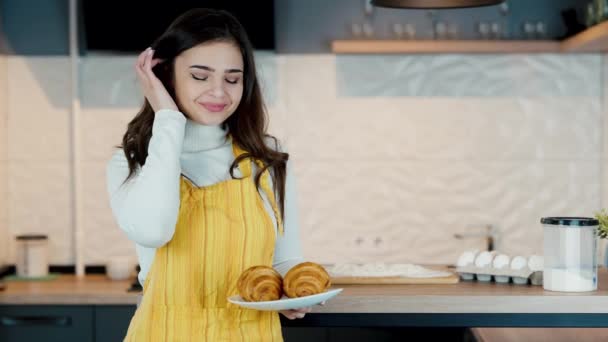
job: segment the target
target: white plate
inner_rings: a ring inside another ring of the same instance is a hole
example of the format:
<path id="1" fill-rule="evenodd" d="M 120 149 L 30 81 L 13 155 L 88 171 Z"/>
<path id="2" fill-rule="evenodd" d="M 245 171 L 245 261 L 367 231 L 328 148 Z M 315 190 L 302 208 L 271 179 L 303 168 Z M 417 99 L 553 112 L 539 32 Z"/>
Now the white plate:
<path id="1" fill-rule="evenodd" d="M 311 306 L 315 305 L 334 297 L 344 289 L 340 288 L 338 289 L 334 289 L 318 294 L 309 296 L 294 298 L 289 298 L 285 296 L 279 300 L 271 301 L 252 302 L 244 301 L 239 295 L 233 296 L 228 298 L 228 301 L 234 304 L 247 308 L 265 311 L 273 311 L 288 310 Z"/>

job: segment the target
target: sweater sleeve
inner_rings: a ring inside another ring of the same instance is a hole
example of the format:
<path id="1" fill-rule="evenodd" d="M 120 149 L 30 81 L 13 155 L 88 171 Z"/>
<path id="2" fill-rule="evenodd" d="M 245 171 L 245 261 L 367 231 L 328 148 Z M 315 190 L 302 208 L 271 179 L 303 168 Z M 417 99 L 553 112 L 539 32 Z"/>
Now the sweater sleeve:
<path id="1" fill-rule="evenodd" d="M 179 184 L 181 171 L 180 158 L 183 142 L 186 119 L 182 113 L 171 110 L 161 110 L 155 113 L 151 137 L 148 148 L 148 154 L 145 164 L 137 170 L 130 180 L 122 184 L 129 173 L 127 160 L 122 149 L 115 151 L 106 166 L 107 186 L 112 213 L 118 225 L 127 235 L 129 239 L 140 245 L 151 248 L 157 248 L 165 244 L 172 239 L 175 230 L 180 202 Z"/>
<path id="2" fill-rule="evenodd" d="M 293 163 L 288 159 L 286 169 L 286 178 L 284 208 L 284 235 L 277 234 L 273 266 L 280 274 L 284 276 L 290 268 L 304 261 L 303 257 L 300 237 L 299 222 L 297 195 L 296 179 L 293 172 Z"/>

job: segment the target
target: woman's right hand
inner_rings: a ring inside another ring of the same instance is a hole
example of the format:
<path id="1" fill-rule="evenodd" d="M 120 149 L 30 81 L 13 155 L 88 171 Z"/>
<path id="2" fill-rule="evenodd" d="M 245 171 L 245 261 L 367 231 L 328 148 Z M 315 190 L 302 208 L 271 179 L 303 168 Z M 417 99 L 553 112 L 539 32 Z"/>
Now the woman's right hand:
<path id="1" fill-rule="evenodd" d="M 169 94 L 162 82 L 158 79 L 152 70 L 153 67 L 163 61 L 159 59 L 153 59 L 153 54 L 154 52 L 150 47 L 143 52 L 138 56 L 135 67 L 138 79 L 145 97 L 148 101 L 155 112 L 162 109 L 167 109 L 178 110 L 174 100 Z"/>

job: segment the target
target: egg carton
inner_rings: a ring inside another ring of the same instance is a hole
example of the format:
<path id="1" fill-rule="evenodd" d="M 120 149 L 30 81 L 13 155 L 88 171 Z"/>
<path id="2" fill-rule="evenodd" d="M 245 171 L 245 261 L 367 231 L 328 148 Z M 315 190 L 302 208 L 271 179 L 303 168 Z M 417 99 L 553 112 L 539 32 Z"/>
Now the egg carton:
<path id="1" fill-rule="evenodd" d="M 534 285 L 542 285 L 542 271 L 533 271 L 528 268 L 524 268 L 519 270 L 514 270 L 507 267 L 499 269 L 491 267 L 479 267 L 472 265 L 460 266 L 456 268 L 456 271 L 463 280 L 472 280 L 476 279 L 483 282 L 490 282 L 493 278 L 496 283 L 508 283 L 512 279 L 514 284 L 525 285 L 530 282 Z"/>

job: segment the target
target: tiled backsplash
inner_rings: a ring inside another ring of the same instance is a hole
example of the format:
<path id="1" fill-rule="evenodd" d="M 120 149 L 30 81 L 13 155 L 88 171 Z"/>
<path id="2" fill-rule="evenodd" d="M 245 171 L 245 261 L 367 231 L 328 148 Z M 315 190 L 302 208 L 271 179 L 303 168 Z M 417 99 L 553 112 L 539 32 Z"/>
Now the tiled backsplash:
<path id="1" fill-rule="evenodd" d="M 8 241 L 9 237 L 8 226 L 7 188 L 8 182 L 8 161 L 7 147 L 8 143 L 7 130 L 7 121 L 8 117 L 7 112 L 8 108 L 7 103 L 7 93 L 8 87 L 7 70 L 7 59 L 5 55 L 0 55 L 0 265 L 8 259 Z"/>
<path id="2" fill-rule="evenodd" d="M 306 238 L 305 250 L 324 261 L 350 260 L 354 261 L 371 260 L 430 262 L 453 262 L 466 243 L 453 238 L 453 234 L 468 230 L 481 230 L 484 223 L 494 224 L 500 234 L 497 247 L 511 253 L 542 253 L 542 232 L 539 222 L 541 215 L 588 215 L 600 205 L 601 98 L 600 85 L 601 57 L 597 55 L 467 56 L 391 56 L 287 57 L 287 72 L 289 83 L 287 98 L 289 147 L 298 163 L 299 184 L 307 184 L 302 193 L 302 227 L 313 231 Z M 500 84 L 509 84 L 522 89 L 506 91 Z M 324 193 L 318 193 L 311 184 L 323 184 Z"/>
<path id="3" fill-rule="evenodd" d="M 498 98 L 509 99 L 520 98 L 596 97 L 600 94 L 601 75 L 598 71 L 601 64 L 601 56 L 597 54 L 582 55 L 578 54 L 548 55 L 505 54 L 497 55 L 441 55 L 368 55 L 364 56 L 350 55 L 340 55 L 336 60 L 337 88 L 340 96 L 371 97 L 447 97 Z"/>
<path id="4" fill-rule="evenodd" d="M 484 247 L 484 239 L 456 240 L 453 235 L 465 231 L 482 231 L 485 224 L 493 224 L 499 233 L 496 247 L 509 253 L 542 253 L 541 215 L 590 215 L 602 205 L 607 205 L 605 187 L 604 132 L 606 109 L 602 72 L 608 73 L 605 58 L 599 55 L 484 55 L 390 56 L 279 55 L 258 52 L 257 57 L 271 119 L 270 131 L 283 140 L 293 159 L 298 181 L 301 234 L 306 257 L 323 262 L 346 261 L 380 261 L 430 263 L 451 263 L 464 248 Z M 1 123 L 8 117 L 8 138 L 0 142 L 0 175 L 8 186 L 0 199 L 7 218 L 0 211 L 0 233 L 10 238 L 23 232 L 44 232 L 50 234 L 53 264 L 74 264 L 70 223 L 69 158 L 69 61 L 66 57 L 1 57 L 0 69 L 9 71 L 0 81 L 7 99 L 0 98 Z M 111 255 L 134 255 L 134 248 L 112 219 L 105 187 L 105 164 L 142 99 L 132 71 L 134 56 L 90 56 L 81 61 L 82 128 L 83 184 L 82 202 L 87 264 L 103 263 Z M 12 262 L 13 247 L 4 258 Z"/>

